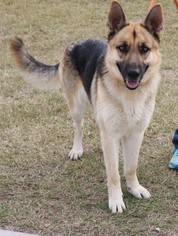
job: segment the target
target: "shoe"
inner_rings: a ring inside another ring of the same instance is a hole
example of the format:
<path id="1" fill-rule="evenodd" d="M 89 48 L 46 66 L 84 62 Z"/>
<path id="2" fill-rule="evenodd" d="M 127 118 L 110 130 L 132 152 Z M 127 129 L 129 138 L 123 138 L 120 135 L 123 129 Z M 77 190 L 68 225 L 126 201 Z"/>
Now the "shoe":
<path id="1" fill-rule="evenodd" d="M 169 168 L 174 170 L 178 170 L 178 149 L 175 149 L 172 157 L 169 164 Z"/>

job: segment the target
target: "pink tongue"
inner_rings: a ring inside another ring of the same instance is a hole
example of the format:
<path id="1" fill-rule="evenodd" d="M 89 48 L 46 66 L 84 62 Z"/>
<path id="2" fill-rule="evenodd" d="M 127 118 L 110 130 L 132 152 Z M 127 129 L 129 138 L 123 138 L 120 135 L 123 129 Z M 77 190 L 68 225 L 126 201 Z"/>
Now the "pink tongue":
<path id="1" fill-rule="evenodd" d="M 136 88 L 137 87 L 139 82 L 135 81 L 126 81 L 127 86 L 132 89 Z"/>

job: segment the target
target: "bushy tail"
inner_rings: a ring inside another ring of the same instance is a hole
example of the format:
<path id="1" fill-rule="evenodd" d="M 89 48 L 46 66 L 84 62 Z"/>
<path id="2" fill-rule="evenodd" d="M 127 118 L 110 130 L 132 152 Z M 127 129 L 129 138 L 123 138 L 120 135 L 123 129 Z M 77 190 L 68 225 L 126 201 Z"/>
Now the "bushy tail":
<path id="1" fill-rule="evenodd" d="M 16 38 L 11 41 L 11 43 L 10 48 L 12 56 L 13 57 L 15 66 L 18 68 L 24 79 L 26 81 L 32 85 L 34 87 L 45 90 L 57 90 L 60 88 L 59 71 L 59 64 L 57 64 L 53 66 L 46 65 L 34 59 L 27 51 L 22 40 L 20 38 Z"/>

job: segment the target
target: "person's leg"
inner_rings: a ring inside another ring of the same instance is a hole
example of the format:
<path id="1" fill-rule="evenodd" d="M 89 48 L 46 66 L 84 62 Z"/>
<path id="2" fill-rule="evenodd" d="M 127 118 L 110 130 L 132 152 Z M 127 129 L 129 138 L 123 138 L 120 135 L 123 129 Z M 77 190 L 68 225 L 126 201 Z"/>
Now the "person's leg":
<path id="1" fill-rule="evenodd" d="M 171 159 L 169 164 L 169 168 L 172 169 L 178 170 L 178 127 L 175 132 L 173 137 L 172 142 L 174 145 L 174 150 L 173 155 Z"/>
<path id="2" fill-rule="evenodd" d="M 178 127 L 175 132 L 173 137 L 172 142 L 174 145 L 175 149 L 178 149 Z"/>

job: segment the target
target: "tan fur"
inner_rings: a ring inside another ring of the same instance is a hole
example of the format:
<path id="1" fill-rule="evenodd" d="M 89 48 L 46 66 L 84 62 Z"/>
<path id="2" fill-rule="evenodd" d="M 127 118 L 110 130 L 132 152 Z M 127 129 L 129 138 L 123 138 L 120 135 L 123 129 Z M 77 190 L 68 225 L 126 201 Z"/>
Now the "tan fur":
<path id="1" fill-rule="evenodd" d="M 161 56 L 159 52 L 159 44 L 158 40 L 162 26 L 162 10 L 160 5 L 156 5 L 143 23 L 127 23 L 121 6 L 115 1 L 112 2 L 108 19 L 108 24 L 110 33 L 108 45 L 104 63 L 108 71 L 100 77 L 95 73 L 91 86 L 91 100 L 90 102 L 84 88 L 80 75 L 70 58 L 69 54 L 73 46 L 69 46 L 66 50 L 64 57 L 61 62 L 58 76 L 53 68 L 46 80 L 46 87 L 50 82 L 53 88 L 62 86 L 74 124 L 75 132 L 73 146 L 68 156 L 72 160 L 80 159 L 83 153 L 82 138 L 82 121 L 84 113 L 89 105 L 93 111 L 96 123 L 99 131 L 106 169 L 108 190 L 108 202 L 110 210 L 114 213 L 122 213 L 126 208 L 123 200 L 120 180 L 120 176 L 118 170 L 118 155 L 120 147 L 122 144 L 124 164 L 124 173 L 127 183 L 128 191 L 137 198 L 148 198 L 151 196 L 147 189 L 140 185 L 136 174 L 139 152 L 142 142 L 145 130 L 147 129 L 153 113 L 155 105 L 155 100 L 160 78 L 159 72 L 161 60 Z M 11 50 L 17 66 L 23 75 L 27 76 L 27 80 L 35 86 L 41 82 L 37 81 L 37 71 L 31 72 L 27 62 L 29 54 L 26 51 L 21 42 L 14 40 L 11 45 Z M 138 87 L 132 91 L 127 88 L 121 72 L 118 68 L 117 63 L 126 63 L 129 65 L 140 64 L 149 65 L 147 71 L 145 70 L 143 77 Z M 124 42 L 129 45 L 129 51 L 125 54 L 118 50 L 118 46 Z M 149 53 L 140 54 L 139 48 L 144 42 L 150 49 Z M 55 78 L 53 82 L 48 77 L 55 73 Z"/>

